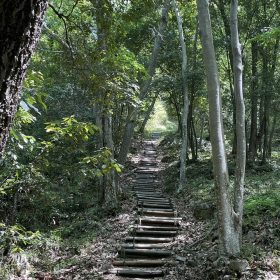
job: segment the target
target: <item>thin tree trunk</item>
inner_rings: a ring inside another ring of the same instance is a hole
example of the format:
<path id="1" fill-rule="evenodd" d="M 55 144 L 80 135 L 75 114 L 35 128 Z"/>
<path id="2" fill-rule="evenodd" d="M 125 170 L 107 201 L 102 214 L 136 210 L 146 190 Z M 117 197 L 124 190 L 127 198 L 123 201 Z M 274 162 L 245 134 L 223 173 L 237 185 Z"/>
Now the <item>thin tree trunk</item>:
<path id="1" fill-rule="evenodd" d="M 236 118 L 236 113 L 235 102 L 234 98 L 235 98 L 233 90 L 233 86 L 232 86 L 234 82 L 232 72 L 233 74 L 233 55 L 231 45 L 229 39 L 231 35 L 230 25 L 227 14 L 225 4 L 228 1 L 221 0 L 217 0 L 216 3 L 219 9 L 223 23 L 224 27 L 226 44 L 227 48 L 227 55 L 229 59 L 229 63 L 228 74 L 230 86 L 231 95 L 233 106 L 233 115 L 232 113 L 233 127 L 235 128 L 236 126 L 236 122 L 235 124 Z M 235 155 L 236 153 L 237 146 L 236 141 L 237 141 L 236 130 L 234 129 L 233 130 L 232 154 Z"/>
<path id="2" fill-rule="evenodd" d="M 154 106 L 159 95 L 159 91 L 153 98 L 153 99 L 150 105 L 145 113 L 145 116 L 143 121 L 139 130 L 139 133 L 143 134 L 147 123 L 154 108 Z"/>
<path id="3" fill-rule="evenodd" d="M 179 185 L 179 189 L 183 188 L 186 184 L 186 163 L 187 157 L 188 135 L 187 136 L 188 129 L 187 127 L 188 123 L 188 116 L 189 104 L 187 84 L 187 53 L 184 34 L 183 30 L 182 21 L 176 2 L 176 0 L 172 2 L 174 10 L 177 20 L 181 49 L 182 63 L 181 67 L 182 75 L 182 81 L 183 101 L 182 124 L 182 142 L 180 156 L 180 172 Z"/>
<path id="4" fill-rule="evenodd" d="M 168 14 L 170 7 L 170 0 L 165 0 L 164 5 L 162 9 L 162 13 L 161 20 L 157 34 L 155 40 L 153 51 L 150 60 L 148 70 L 148 78 L 143 83 L 140 90 L 140 100 L 144 100 L 148 93 L 154 76 L 157 64 L 157 59 L 160 51 L 163 38 L 163 34 L 167 24 Z M 132 138 L 133 136 L 139 109 L 137 106 L 129 117 L 125 127 L 124 133 L 121 146 L 118 157 L 118 163 L 124 164 L 126 160 L 129 150 L 131 146 Z"/>
<path id="5" fill-rule="evenodd" d="M 116 175 L 114 170 L 110 170 L 104 177 L 105 177 L 106 186 L 104 191 L 105 205 L 108 208 L 114 208 L 116 207 L 118 202 L 117 199 L 117 186 Z M 111 157 L 114 158 L 114 145 L 112 135 L 112 130 L 113 132 L 112 125 L 112 116 L 107 114 L 104 118 L 104 146 L 110 149 L 111 153 L 112 153 Z"/>
<path id="6" fill-rule="evenodd" d="M 202 115 L 201 120 L 201 127 L 200 131 L 199 146 L 198 144 L 200 150 L 202 147 L 203 134 L 205 125 L 204 124 L 205 120 L 204 115 Z"/>
<path id="7" fill-rule="evenodd" d="M 272 125 L 269 136 L 268 146 L 268 150 L 267 155 L 268 153 L 268 158 L 271 158 L 272 150 L 272 146 L 273 138 L 275 130 L 277 119 L 277 115 L 278 115 L 276 111 L 275 110 L 273 117 Z"/>
<path id="8" fill-rule="evenodd" d="M 2 157 L 8 137 L 10 128 L 17 110 L 17 107 L 23 82 L 29 61 L 37 43 L 41 32 L 44 15 L 47 8 L 48 1 L 46 0 L 37 1 L 31 0 L 2 0 L 0 3 L 0 18 L 1 20 L 0 29 L 0 108 L 1 112 L 0 117 L 0 158 Z"/>
<path id="9" fill-rule="evenodd" d="M 218 199 L 217 203 L 218 209 L 218 214 L 221 249 L 223 253 L 230 256 L 239 254 L 240 250 L 239 236 L 236 236 L 235 231 L 235 227 L 232 214 L 233 212 L 230 204 L 229 185 L 228 171 L 224 139 L 222 114 L 221 112 L 222 108 L 218 70 L 215 54 L 209 8 L 209 4 L 208 0 L 197 0 L 198 11 L 202 45 L 204 60 L 206 71 L 209 106 L 209 118 L 211 138 L 213 163 L 215 183 L 217 189 Z"/>
<path id="10" fill-rule="evenodd" d="M 169 99 L 171 104 L 175 106 L 174 107 L 176 113 L 177 121 L 178 125 L 177 132 L 181 137 L 182 134 L 182 126 L 181 115 L 180 110 L 178 104 L 178 103 L 175 98 L 171 95 L 170 94 Z"/>
<path id="11" fill-rule="evenodd" d="M 255 159 L 257 152 L 257 119 L 258 107 L 257 109 L 258 103 L 258 70 L 257 66 L 258 58 L 258 43 L 253 41 L 251 45 L 252 67 L 252 72 L 251 93 L 251 125 L 250 130 L 249 151 L 249 160 L 253 162 L 255 161 Z"/>
<path id="12" fill-rule="evenodd" d="M 246 156 L 246 141 L 245 118 L 245 109 L 243 93 L 243 66 L 242 59 L 241 46 L 239 41 L 238 22 L 238 0 L 231 0 L 230 26 L 231 30 L 231 40 L 233 59 L 234 86 L 234 90 L 236 106 L 236 144 L 237 142 L 236 159 L 235 181 L 234 190 L 234 206 L 235 227 L 234 233 L 238 235 L 241 241 L 242 226 L 243 208 L 244 180 L 245 176 Z"/>

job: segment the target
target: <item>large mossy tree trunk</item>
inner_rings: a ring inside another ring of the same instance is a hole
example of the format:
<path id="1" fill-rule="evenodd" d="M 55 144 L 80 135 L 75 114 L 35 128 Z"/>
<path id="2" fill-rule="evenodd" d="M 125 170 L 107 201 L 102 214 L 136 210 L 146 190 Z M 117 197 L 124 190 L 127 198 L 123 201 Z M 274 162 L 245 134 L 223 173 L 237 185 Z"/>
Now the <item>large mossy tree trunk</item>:
<path id="1" fill-rule="evenodd" d="M 1 22 L 0 27 L 0 157 L 2 157 L 8 137 L 10 128 L 12 124 L 17 109 L 23 82 L 29 61 L 37 43 L 41 32 L 45 12 L 47 8 L 48 0 L 2 0 L 0 3 L 0 18 Z"/>
<path id="2" fill-rule="evenodd" d="M 213 166 L 214 172 L 215 185 L 217 189 L 217 197 L 218 215 L 221 251 L 221 252 L 229 256 L 234 256 L 240 254 L 240 241 L 238 232 L 236 231 L 235 222 L 235 215 L 230 200 L 228 171 L 224 138 L 224 133 L 222 115 L 222 107 L 221 98 L 219 77 L 213 41 L 212 29 L 211 25 L 209 9 L 209 4 L 207 0 L 197 0 L 198 11 L 204 62 L 206 70 L 207 86 L 209 105 L 209 121 L 211 138 Z"/>

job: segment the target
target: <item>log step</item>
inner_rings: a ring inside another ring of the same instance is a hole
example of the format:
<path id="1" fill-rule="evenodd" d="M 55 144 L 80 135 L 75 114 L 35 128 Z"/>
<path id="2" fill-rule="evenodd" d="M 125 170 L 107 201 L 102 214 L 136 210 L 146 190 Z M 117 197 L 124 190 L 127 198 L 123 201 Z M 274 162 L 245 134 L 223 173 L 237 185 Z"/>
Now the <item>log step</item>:
<path id="1" fill-rule="evenodd" d="M 116 274 L 116 276 L 130 277 L 135 279 L 137 277 L 144 278 L 149 279 L 147 278 L 152 278 L 164 276 L 164 271 L 162 270 L 152 270 L 126 269 L 120 269 L 116 268 L 116 269 L 109 270 L 109 273 L 114 274 Z"/>
<path id="2" fill-rule="evenodd" d="M 167 205 L 163 205 L 154 203 L 141 203 L 141 207 L 153 208 L 168 209 L 172 208 L 172 205 L 171 204 Z"/>
<path id="3" fill-rule="evenodd" d="M 158 211 L 166 213 L 168 213 L 173 212 L 171 213 L 177 212 L 176 210 L 169 208 L 171 209 L 161 209 L 153 208 L 139 207 L 139 209 L 138 207 L 139 211 L 151 211 L 153 212 Z"/>
<path id="4" fill-rule="evenodd" d="M 133 249 L 133 248 L 144 249 L 163 249 L 168 247 L 168 242 L 167 244 L 163 243 L 156 243 L 152 244 L 146 243 L 142 244 L 136 243 L 125 243 L 120 245 L 122 246 L 120 247 L 124 248 L 128 248 Z"/>
<path id="5" fill-rule="evenodd" d="M 158 249 L 131 249 L 121 248 L 123 249 L 119 250 L 119 255 L 122 257 L 128 257 L 133 256 L 137 258 L 139 257 L 141 258 L 142 256 L 151 257 L 158 257 L 156 258 L 163 257 L 170 257 L 172 254 L 170 250 Z"/>
<path id="6" fill-rule="evenodd" d="M 135 230 L 133 231 L 136 236 L 149 236 L 154 237 L 152 236 L 158 237 L 162 237 L 162 236 L 166 237 L 175 236 L 177 233 L 177 231 L 163 231 L 155 230 L 157 231 L 150 230 L 146 230 L 138 229 L 140 230 Z"/>
<path id="7" fill-rule="evenodd" d="M 160 194 L 160 193 L 155 190 L 156 191 L 146 191 L 140 190 L 135 192 L 136 198 L 139 195 L 145 196 L 149 196 L 159 198 L 165 197 L 164 196 Z"/>
<path id="8" fill-rule="evenodd" d="M 155 175 L 147 174 L 143 174 L 139 173 L 137 174 L 136 175 L 136 180 L 139 179 L 154 179 L 157 177 Z"/>
<path id="9" fill-rule="evenodd" d="M 159 170 L 156 168 L 151 168 L 147 169 L 147 167 L 139 167 L 136 171 L 136 173 L 151 174 L 153 174 L 157 172 Z"/>
<path id="10" fill-rule="evenodd" d="M 142 194 L 141 191 L 139 192 L 136 194 L 135 194 L 137 198 L 148 198 L 163 199 L 170 199 L 166 197 L 161 194 L 162 193 L 157 192 L 154 194 Z"/>
<path id="11" fill-rule="evenodd" d="M 145 218 L 140 217 L 137 222 L 140 224 L 138 225 L 161 225 L 165 226 L 166 225 L 170 225 L 179 226 L 180 224 L 180 220 L 176 220 L 175 218 L 171 218 L 157 217 L 151 217 L 145 216 Z"/>
<path id="12" fill-rule="evenodd" d="M 132 259 L 128 260 L 117 260 L 113 261 L 113 265 L 116 266 L 122 266 L 139 267 L 157 267 L 165 265 L 171 262 L 164 259 L 157 259 L 153 260 L 149 259 Z"/>
<path id="13" fill-rule="evenodd" d="M 126 237 L 125 240 L 126 242 L 141 243 L 153 243 L 151 244 L 158 243 L 168 243 L 173 241 L 173 238 L 168 238 L 152 237 L 137 237 L 129 236 L 131 237 Z"/>
<path id="14" fill-rule="evenodd" d="M 139 214 L 147 216 L 156 217 L 175 217 L 177 216 L 177 212 L 175 211 L 158 211 L 146 210 L 142 208 L 138 208 L 137 211 Z"/>
<path id="15" fill-rule="evenodd" d="M 177 226 L 158 226 L 142 225 L 136 225 L 132 227 L 135 229 L 149 230 L 156 231 L 175 231 L 179 230 L 179 227 Z"/>
<path id="16" fill-rule="evenodd" d="M 138 199 L 138 204 L 145 203 L 158 203 L 162 205 L 169 205 L 173 204 L 168 200 L 166 199 L 162 199 L 148 198 L 140 198 L 142 199 Z"/>

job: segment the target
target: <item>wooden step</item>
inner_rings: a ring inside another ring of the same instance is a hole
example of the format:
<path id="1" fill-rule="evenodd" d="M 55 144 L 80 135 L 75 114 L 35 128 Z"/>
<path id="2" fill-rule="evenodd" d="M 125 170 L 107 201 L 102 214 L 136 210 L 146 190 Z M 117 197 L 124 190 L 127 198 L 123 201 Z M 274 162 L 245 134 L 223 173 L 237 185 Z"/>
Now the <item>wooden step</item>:
<path id="1" fill-rule="evenodd" d="M 159 198 L 138 198 L 138 202 L 156 203 L 165 204 L 170 204 L 168 205 L 172 204 L 169 199 Z"/>
<path id="2" fill-rule="evenodd" d="M 154 259 L 156 260 L 148 259 L 131 259 L 127 260 L 125 259 L 123 260 L 117 260 L 113 261 L 113 265 L 116 266 L 121 266 L 140 267 L 157 267 L 165 265 L 170 263 L 172 262 L 164 259 Z"/>
<path id="3" fill-rule="evenodd" d="M 173 242 L 174 239 L 172 238 L 167 238 L 151 237 L 138 237 L 128 236 L 130 237 L 126 237 L 125 240 L 126 242 L 141 243 L 166 243 Z"/>
<path id="4" fill-rule="evenodd" d="M 142 167 L 138 167 L 136 171 L 134 172 L 136 173 L 149 174 L 153 174 L 159 171 L 159 169 L 157 168 L 152 168 Z"/>
<path id="5" fill-rule="evenodd" d="M 173 212 L 171 213 L 177 212 L 176 210 L 169 208 L 171 209 L 162 209 L 158 208 L 160 209 L 154 208 L 140 207 L 139 206 L 138 211 L 147 211 L 154 212 L 159 211 L 164 213 L 168 213 Z"/>
<path id="6" fill-rule="evenodd" d="M 175 236 L 177 233 L 177 231 L 158 231 L 160 230 L 154 231 L 150 230 L 146 230 L 138 229 L 140 230 L 135 230 L 133 231 L 136 236 L 142 236 L 159 237 L 168 237 Z"/>
<path id="7" fill-rule="evenodd" d="M 167 205 L 162 205 L 158 203 L 141 203 L 141 207 L 153 208 L 164 209 L 168 209 L 172 208 L 172 205 L 171 204 Z"/>
<path id="8" fill-rule="evenodd" d="M 137 196 L 139 195 L 144 196 L 148 196 L 161 198 L 164 196 L 161 193 L 156 190 L 152 192 L 151 191 L 147 191 L 139 190 L 140 191 L 136 191 L 135 194 Z"/>
<path id="9" fill-rule="evenodd" d="M 134 185 L 141 186 L 139 185 L 143 186 L 147 186 L 155 184 L 156 186 L 155 182 L 157 182 L 153 179 L 149 180 L 137 179 L 136 180 L 132 180 L 132 182 Z"/>
<path id="10" fill-rule="evenodd" d="M 137 173 L 136 176 L 136 180 L 139 179 L 155 179 L 157 176 L 150 174 L 145 174 Z"/>
<path id="11" fill-rule="evenodd" d="M 168 247 L 168 243 L 158 243 L 150 244 L 146 243 L 142 244 L 136 243 L 125 243 L 120 245 L 122 246 L 120 247 L 124 248 L 128 248 L 133 249 L 133 248 L 144 249 L 163 249 Z"/>
<path id="12" fill-rule="evenodd" d="M 164 276 L 164 271 L 162 270 L 150 270 L 128 269 L 114 268 L 116 269 L 109 270 L 109 273 L 112 274 L 116 274 L 117 276 L 130 277 L 134 278 L 135 279 L 137 277 L 144 278 L 148 279 L 149 278 L 161 277 Z"/>
<path id="13" fill-rule="evenodd" d="M 177 217 L 177 212 L 175 211 L 157 211 L 149 210 L 145 210 L 142 208 L 138 208 L 137 211 L 139 214 L 147 216 L 156 217 Z"/>
<path id="14" fill-rule="evenodd" d="M 133 190 L 138 191 L 152 192 L 153 194 L 156 190 L 157 189 L 153 186 L 146 186 L 148 187 L 144 186 L 146 187 L 135 185 L 133 186 Z"/>
<path id="15" fill-rule="evenodd" d="M 144 206 L 148 204 L 159 205 L 160 207 L 158 208 L 161 208 L 165 209 L 162 207 L 169 208 L 173 208 L 173 204 L 169 202 L 161 202 L 149 200 L 144 201 L 142 200 L 138 201 L 140 200 L 137 201 L 137 206 L 140 207 Z"/>
<path id="16" fill-rule="evenodd" d="M 141 217 L 137 220 L 138 224 L 141 225 L 171 225 L 178 226 L 180 221 L 180 220 L 172 218 L 165 218 L 161 219 L 161 217 L 153 217 L 145 216 L 145 218 Z"/>
<path id="17" fill-rule="evenodd" d="M 158 225 L 160 226 L 143 225 L 134 225 L 133 228 L 138 229 L 150 230 L 157 231 L 175 231 L 179 230 L 179 227 L 177 226 L 162 226 Z"/>
<path id="18" fill-rule="evenodd" d="M 155 257 L 159 258 L 164 257 L 170 257 L 172 254 L 170 250 L 158 249 L 131 249 L 121 248 L 123 249 L 119 250 L 119 255 L 124 258 L 127 257 L 133 256 L 137 258 L 144 256 L 149 257 Z"/>
<path id="19" fill-rule="evenodd" d="M 170 202 L 171 200 L 166 198 L 162 196 L 152 195 L 136 195 L 137 200 L 138 199 L 143 199 L 141 200 L 146 199 L 150 199 L 157 200 L 162 201 L 160 200 L 165 200 Z"/>
<path id="20" fill-rule="evenodd" d="M 134 194 L 138 197 L 138 196 L 141 197 L 150 197 L 163 198 L 165 197 L 162 193 L 158 191 L 154 191 L 153 193 L 144 191 L 138 191 Z"/>
<path id="21" fill-rule="evenodd" d="M 152 194 L 150 193 L 146 193 L 146 194 L 142 191 L 143 192 L 139 191 L 141 192 L 137 191 L 139 192 L 135 193 L 136 197 L 141 198 L 149 198 L 164 199 L 170 199 L 168 198 L 161 193 L 160 191 L 156 191 Z"/>

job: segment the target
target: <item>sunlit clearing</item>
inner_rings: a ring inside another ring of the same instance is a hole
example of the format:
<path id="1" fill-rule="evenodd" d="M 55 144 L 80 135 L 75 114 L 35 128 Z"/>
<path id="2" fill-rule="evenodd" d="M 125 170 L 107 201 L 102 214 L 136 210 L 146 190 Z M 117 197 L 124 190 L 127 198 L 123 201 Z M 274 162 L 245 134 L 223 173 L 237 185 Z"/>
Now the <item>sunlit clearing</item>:
<path id="1" fill-rule="evenodd" d="M 165 132 L 174 131 L 177 129 L 177 125 L 173 122 L 169 120 L 164 104 L 161 100 L 157 100 L 155 104 L 154 110 L 146 126 L 146 132 L 150 133 L 151 132 Z"/>

